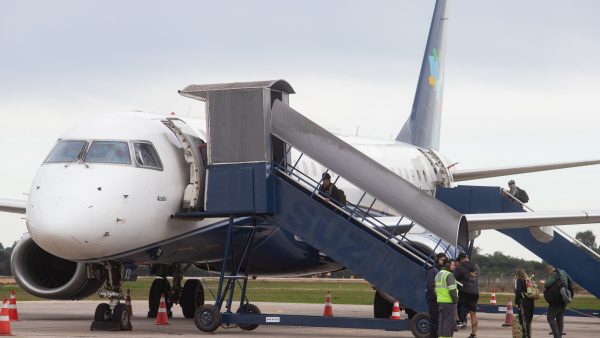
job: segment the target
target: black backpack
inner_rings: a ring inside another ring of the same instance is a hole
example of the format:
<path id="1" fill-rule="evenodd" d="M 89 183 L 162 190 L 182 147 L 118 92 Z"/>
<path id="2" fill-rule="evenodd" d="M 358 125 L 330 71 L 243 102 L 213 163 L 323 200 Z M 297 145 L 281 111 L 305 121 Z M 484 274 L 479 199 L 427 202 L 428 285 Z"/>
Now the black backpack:
<path id="1" fill-rule="evenodd" d="M 529 199 L 528 195 L 525 190 L 518 188 L 519 190 L 519 199 L 522 203 L 526 203 L 530 200 Z"/>
<path id="2" fill-rule="evenodd" d="M 545 289 L 544 293 L 544 297 L 547 302 L 551 305 L 558 305 L 566 302 L 561 294 L 561 289 L 564 288 L 566 289 L 565 281 L 562 278 L 562 277 L 558 269 L 554 271 L 557 275 L 557 278 L 555 282 L 547 288 Z"/>

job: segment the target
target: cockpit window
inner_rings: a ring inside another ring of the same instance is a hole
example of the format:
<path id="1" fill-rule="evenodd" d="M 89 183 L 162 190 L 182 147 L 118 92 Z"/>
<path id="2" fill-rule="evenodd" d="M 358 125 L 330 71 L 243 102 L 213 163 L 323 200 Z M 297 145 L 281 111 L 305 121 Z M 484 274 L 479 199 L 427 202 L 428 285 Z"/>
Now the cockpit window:
<path id="1" fill-rule="evenodd" d="M 162 164 L 158 155 L 152 144 L 144 142 L 134 142 L 134 151 L 136 162 L 139 166 L 147 168 L 162 170 Z"/>
<path id="2" fill-rule="evenodd" d="M 88 163 L 105 163 L 126 164 L 130 165 L 131 161 L 128 143 L 127 142 L 111 141 L 93 141 L 88 151 L 84 161 Z"/>
<path id="3" fill-rule="evenodd" d="M 54 148 L 46 159 L 45 163 L 68 162 L 73 162 L 78 160 L 85 150 L 87 143 L 86 141 L 60 141 Z"/>

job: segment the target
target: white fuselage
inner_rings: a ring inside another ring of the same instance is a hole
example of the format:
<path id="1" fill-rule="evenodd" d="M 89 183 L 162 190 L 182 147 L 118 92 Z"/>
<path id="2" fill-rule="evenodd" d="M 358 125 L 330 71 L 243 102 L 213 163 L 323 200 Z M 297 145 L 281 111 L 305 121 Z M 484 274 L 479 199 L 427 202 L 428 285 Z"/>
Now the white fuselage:
<path id="1" fill-rule="evenodd" d="M 100 116 L 84 122 L 64 133 L 58 142 L 70 140 L 86 141 L 88 152 L 92 142 L 120 141 L 128 143 L 130 163 L 90 163 L 86 154 L 73 161 L 43 163 L 33 182 L 29 196 L 26 213 L 28 230 L 34 241 L 45 250 L 55 255 L 69 260 L 80 261 L 96 260 L 120 254 L 174 238 L 183 234 L 215 223 L 214 218 L 200 221 L 171 218 L 182 206 L 183 192 L 189 180 L 189 164 L 185 162 L 181 145 L 173 133 L 161 121 L 163 116 L 141 113 L 120 113 Z M 340 137 L 347 142 L 421 189 L 433 193 L 436 186 L 443 183 L 442 171 L 418 148 L 402 143 L 355 137 Z M 140 142 L 151 143 L 160 158 L 162 168 L 149 168 L 142 165 L 136 159 L 136 145 Z M 306 174 L 318 180 L 325 169 L 315 162 L 305 157 L 298 164 L 298 168 Z M 344 189 L 350 199 L 360 192 L 341 180 L 338 185 Z M 204 133 L 188 127 L 185 132 L 204 139 Z"/>

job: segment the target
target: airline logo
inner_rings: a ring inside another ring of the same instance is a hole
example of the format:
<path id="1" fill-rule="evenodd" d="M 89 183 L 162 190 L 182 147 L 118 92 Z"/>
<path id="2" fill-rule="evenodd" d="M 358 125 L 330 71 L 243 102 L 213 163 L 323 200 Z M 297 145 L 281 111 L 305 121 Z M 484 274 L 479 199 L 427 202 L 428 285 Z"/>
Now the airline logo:
<path id="1" fill-rule="evenodd" d="M 441 91 L 440 92 L 441 87 L 439 63 L 439 56 L 437 48 L 433 48 L 433 54 L 428 56 L 430 75 L 428 81 L 429 85 L 434 88 L 434 90 L 438 93 L 437 98 L 439 98 Z"/>

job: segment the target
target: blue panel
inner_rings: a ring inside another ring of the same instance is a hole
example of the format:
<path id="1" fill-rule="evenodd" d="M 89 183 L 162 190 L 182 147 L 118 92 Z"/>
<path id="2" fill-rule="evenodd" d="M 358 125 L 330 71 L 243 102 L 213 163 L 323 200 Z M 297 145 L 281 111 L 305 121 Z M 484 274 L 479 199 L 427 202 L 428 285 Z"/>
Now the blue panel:
<path id="1" fill-rule="evenodd" d="M 425 272 L 424 268 L 386 244 L 386 242 L 359 224 L 352 223 L 321 202 L 313 199 L 306 192 L 278 177 L 274 177 L 274 185 L 277 198 L 277 205 L 272 220 L 282 228 L 291 232 L 370 282 L 377 288 L 391 295 L 408 307 L 418 312 L 426 311 L 425 292 Z"/>
<path id="2" fill-rule="evenodd" d="M 269 212 L 272 202 L 270 202 L 272 185 L 269 181 L 268 168 L 266 163 L 244 163 L 238 164 L 215 165 L 208 168 L 206 206 L 206 211 L 213 214 L 223 213 L 224 214 L 257 214 Z"/>
<path id="3" fill-rule="evenodd" d="M 600 298 L 600 284 L 598 280 L 600 268 L 600 262 L 591 256 L 587 252 L 571 242 L 559 233 L 555 232 L 553 240 L 548 243 L 537 241 L 526 227 L 518 229 L 507 229 L 499 231 L 515 240 L 540 258 L 556 267 L 564 270 L 571 276 L 574 281 L 596 296 Z M 459 186 L 455 188 L 441 188 L 436 191 L 437 198 L 461 213 L 490 213 L 513 212 L 524 212 L 523 208 L 518 204 L 512 202 L 507 198 L 502 197 L 499 192 L 500 187 L 470 186 Z"/>

